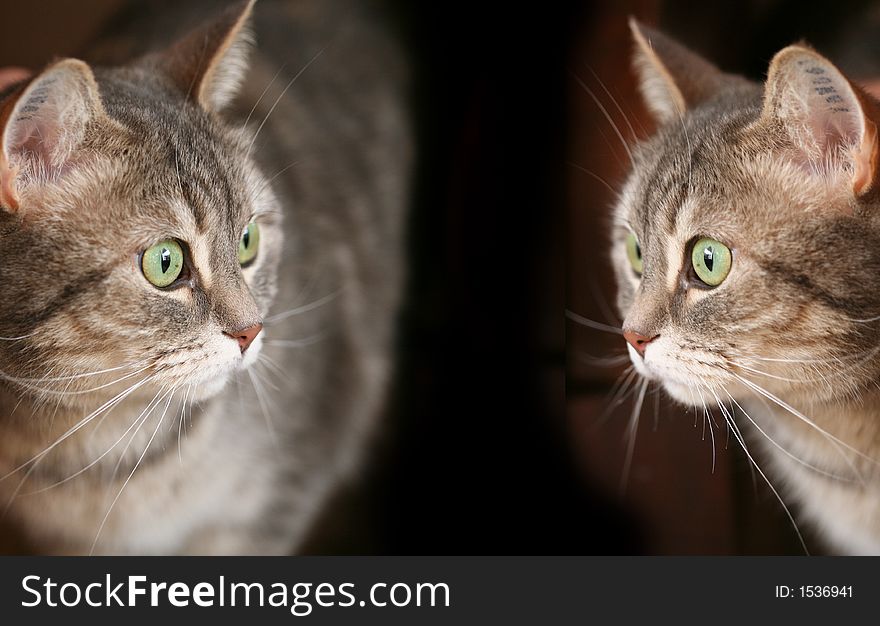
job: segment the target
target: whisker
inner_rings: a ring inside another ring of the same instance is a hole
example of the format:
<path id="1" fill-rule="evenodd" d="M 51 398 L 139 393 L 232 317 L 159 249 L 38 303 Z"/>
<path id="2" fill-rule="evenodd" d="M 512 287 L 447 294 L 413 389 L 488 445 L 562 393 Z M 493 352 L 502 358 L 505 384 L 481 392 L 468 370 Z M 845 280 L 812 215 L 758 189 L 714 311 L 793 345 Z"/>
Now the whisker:
<path id="1" fill-rule="evenodd" d="M 628 444 L 621 481 L 619 487 L 619 491 L 621 498 L 625 495 L 632 464 L 633 457 L 639 419 L 649 380 L 643 379 L 636 402 L 633 409 L 628 428 Z"/>
<path id="2" fill-rule="evenodd" d="M 259 359 L 256 363 L 266 366 L 268 372 L 276 374 L 279 378 L 279 380 L 283 382 L 289 379 L 289 373 L 276 361 L 267 354 L 262 352 Z"/>
<path id="3" fill-rule="evenodd" d="M 269 316 L 264 319 L 264 324 L 271 324 L 293 316 L 308 312 L 324 305 L 336 299 L 344 290 L 344 288 L 335 291 L 323 297 L 311 302 L 280 313 Z"/>
<path id="4" fill-rule="evenodd" d="M 609 390 L 604 399 L 607 404 L 612 401 L 617 397 L 616 393 L 623 384 L 625 380 L 629 378 L 634 372 L 634 366 L 631 364 L 621 372 L 616 379 Z"/>
<path id="5" fill-rule="evenodd" d="M 606 94 L 619 112 L 630 131 L 632 140 L 635 141 L 639 138 L 631 123 L 629 118 L 623 110 L 616 98 L 615 98 L 596 72 L 586 62 L 585 65 L 591 73 L 596 81 Z"/>
<path id="6" fill-rule="evenodd" d="M 729 365 L 767 377 L 790 382 L 801 383 L 820 382 L 831 388 L 833 387 L 832 381 L 845 376 L 873 358 L 880 350 L 880 345 L 862 354 L 847 355 L 846 357 L 836 357 L 829 359 L 798 360 L 794 359 L 773 359 L 747 355 L 739 353 L 739 357 L 749 360 L 757 360 L 790 364 L 810 365 L 810 370 L 817 376 L 808 378 L 796 379 L 778 376 L 743 364 L 727 358 Z M 826 373 L 819 369 L 816 364 L 828 365 L 833 364 L 841 367 L 834 367 L 832 372 Z M 848 364 L 844 359 L 854 361 Z"/>
<path id="7" fill-rule="evenodd" d="M 28 338 L 34 335 L 34 333 L 29 333 L 27 334 L 15 337 L 0 337 L 0 341 L 17 341 Z"/>
<path id="8" fill-rule="evenodd" d="M 729 415 L 726 408 L 720 400 L 714 390 L 709 389 L 716 397 L 725 419 L 735 438 L 739 443 L 754 469 L 759 473 L 780 504 L 789 520 L 805 553 L 810 554 L 805 542 L 793 515 L 777 490 L 773 485 L 762 469 L 758 465 L 746 446 L 744 439 L 735 422 L 732 415 Z"/>
<path id="9" fill-rule="evenodd" d="M 260 197 L 265 189 L 269 188 L 272 182 L 289 170 L 297 165 L 302 161 L 297 160 L 290 163 L 276 172 L 261 185 L 255 195 L 256 197 Z M 263 214 L 271 212 L 269 211 L 262 211 Z M 273 211 L 272 213 L 278 213 Z"/>
<path id="10" fill-rule="evenodd" d="M 695 386 L 703 404 L 704 412 L 703 432 L 702 437 L 703 441 L 705 441 L 705 425 L 708 421 L 709 426 L 712 448 L 712 459 L 711 472 L 714 476 L 716 467 L 716 453 L 714 431 L 711 418 L 711 413 L 706 403 L 699 386 Z"/>
<path id="11" fill-rule="evenodd" d="M 652 392 L 653 397 L 654 395 L 654 417 L 652 431 L 657 432 L 659 428 L 660 410 L 660 390 L 658 384 Z"/>
<path id="12" fill-rule="evenodd" d="M 819 382 L 820 379 L 798 379 L 780 376 L 766 372 L 750 367 L 738 362 L 730 361 L 730 365 L 757 375 L 781 381 L 798 383 L 803 382 Z"/>
<path id="13" fill-rule="evenodd" d="M 41 383 L 56 382 L 68 382 L 76 380 L 127 369 L 138 366 L 149 361 L 149 359 L 143 359 L 143 360 L 128 364 L 89 372 L 70 375 L 58 376 L 45 376 L 37 378 L 21 377 L 13 376 L 0 371 L 0 378 L 8 382 L 25 385 L 36 385 Z M 147 366 L 133 373 L 126 375 L 129 377 L 150 368 Z M 45 390 L 38 387 L 34 387 L 39 391 L 57 392 L 57 390 Z M 109 384 L 114 384 L 120 380 L 124 380 L 126 378 L 121 378 Z M 103 387 L 98 387 L 94 389 L 99 389 Z"/>
<path id="14" fill-rule="evenodd" d="M 855 323 L 866 323 L 864 324 L 875 322 L 880 320 L 880 316 L 875 316 L 869 318 L 861 319 L 849 318 L 845 318 L 849 321 Z"/>
<path id="15" fill-rule="evenodd" d="M 108 416 L 109 412 L 107 412 L 102 415 L 98 420 L 93 430 L 88 436 L 90 437 L 94 436 L 94 434 L 100 427 Z"/>
<path id="16" fill-rule="evenodd" d="M 327 333 L 319 333 L 315 335 L 301 339 L 265 339 L 264 343 L 268 345 L 294 348 L 310 346 L 318 343 L 327 337 Z"/>
<path id="17" fill-rule="evenodd" d="M 615 382 L 608 394 L 611 399 L 606 407 L 595 422 L 598 424 L 604 423 L 611 415 L 615 408 L 624 403 L 628 396 L 632 385 L 638 377 L 638 373 L 632 365 L 625 369 Z"/>
<path id="18" fill-rule="evenodd" d="M 286 93 L 300 76 L 322 55 L 326 49 L 326 45 L 319 50 L 287 84 L 276 99 L 268 112 L 258 127 L 256 132 L 249 146 L 246 154 L 250 155 L 255 142 L 267 121 L 272 114 L 279 103 Z"/>
<path id="19" fill-rule="evenodd" d="M 684 115 L 679 111 L 678 116 L 680 123 L 688 148 L 688 171 L 687 188 L 689 191 L 692 187 L 692 171 L 693 167 L 694 153 L 689 136 L 687 131 L 687 127 L 684 120 Z"/>
<path id="20" fill-rule="evenodd" d="M 583 353 L 576 353 L 575 357 L 578 361 L 591 366 L 598 367 L 617 367 L 630 361 L 629 356 L 625 354 L 608 357 L 598 357 Z"/>
<path id="21" fill-rule="evenodd" d="M 28 465 L 43 457 L 60 444 L 81 429 L 93 419 L 105 411 L 113 408 L 132 393 L 151 380 L 156 376 L 151 375 L 133 385 L 104 403 L 97 409 L 73 426 L 41 452 L 21 464 L 6 474 L 0 477 L 0 481 L 4 480 L 16 473 Z"/>
<path id="22" fill-rule="evenodd" d="M 40 463 L 46 456 L 49 452 L 79 429 L 89 423 L 96 415 L 105 410 L 109 412 L 125 398 L 128 394 L 126 396 L 118 397 L 113 399 L 85 418 L 52 444 L 30 460 L 11 471 L 11 472 L 0 478 L 0 480 L 4 480 L 29 464 L 31 464 L 7 500 L 3 510 L 0 514 L 0 520 L 5 519 L 13 503 L 19 496 L 20 492 Z"/>
<path id="23" fill-rule="evenodd" d="M 273 374 L 280 377 L 283 382 L 286 378 L 286 374 L 276 366 L 275 368 L 271 367 L 267 360 L 265 355 L 260 355 L 260 359 L 254 363 L 254 368 L 261 368 L 261 372 L 263 372 L 267 375 L 262 379 L 262 383 L 269 389 L 273 391 L 280 391 L 279 387 L 269 380 L 268 375 Z"/>
<path id="24" fill-rule="evenodd" d="M 246 128 L 253 114 L 259 105 L 282 71 L 286 69 L 288 62 L 284 62 L 276 72 L 272 78 L 263 90 L 249 112 L 241 128 Z"/>
<path id="25" fill-rule="evenodd" d="M 577 74 L 570 72 L 575 80 L 584 90 L 594 102 L 610 125 L 612 129 L 620 141 L 628 156 L 632 164 L 634 161 L 634 157 L 626 141 L 612 117 L 599 99 L 595 94 Z"/>
<path id="26" fill-rule="evenodd" d="M 93 554 L 101 534 L 112 511 L 116 503 L 138 468 L 143 459 L 146 455 L 153 441 L 161 426 L 168 409 L 171 403 L 175 389 L 169 397 L 164 410 L 153 432 L 137 462 L 112 501 L 98 529 L 89 552 L 89 556 Z"/>
<path id="27" fill-rule="evenodd" d="M 264 397 L 265 392 L 261 385 L 260 381 L 256 378 L 252 370 L 248 369 L 247 372 L 253 386 L 262 413 L 266 424 L 270 439 L 273 443 L 276 453 L 280 455 L 280 448 L 276 432 L 266 403 Z"/>
<path id="28" fill-rule="evenodd" d="M 623 331 L 621 328 L 608 325 L 589 319 L 570 310 L 566 309 L 565 314 L 566 318 L 576 323 L 589 328 L 622 335 Z"/>
<path id="29" fill-rule="evenodd" d="M 731 401 L 758 431 L 762 435 L 776 448 L 785 455 L 794 461 L 818 473 L 833 479 L 843 482 L 853 482 L 849 478 L 829 472 L 811 464 L 799 458 L 773 439 L 766 431 L 759 426 L 755 419 L 752 418 L 736 399 L 731 396 L 725 389 L 725 392 Z"/>
<path id="30" fill-rule="evenodd" d="M 620 192 L 611 185 L 603 178 L 594 172 L 583 167 L 572 161 L 568 161 L 569 165 L 579 171 L 590 176 L 599 182 L 616 198 L 620 199 Z"/>
<path id="31" fill-rule="evenodd" d="M 618 316 L 614 313 L 609 305 L 607 300 L 598 283 L 595 276 L 591 276 L 589 283 L 591 293 L 595 302 L 599 307 L 607 323 L 614 327 L 621 327 L 621 322 Z"/>
<path id="32" fill-rule="evenodd" d="M 731 372 L 739 381 L 796 417 L 813 428 L 818 432 L 822 434 L 829 440 L 841 446 L 860 457 L 864 458 L 873 464 L 878 464 L 878 461 L 867 455 L 841 440 L 819 426 L 799 411 L 768 391 L 751 381 L 735 373 Z M 843 458 L 851 464 L 852 469 L 858 473 L 850 458 L 846 455 L 842 454 Z"/>
<path id="33" fill-rule="evenodd" d="M 181 404 L 180 418 L 178 420 L 178 430 L 177 435 L 178 451 L 179 465 L 183 465 L 182 459 L 181 438 L 181 430 L 182 432 L 185 416 L 187 399 L 191 390 L 192 385 L 188 385 L 184 391 L 184 395 Z"/>
<path id="34" fill-rule="evenodd" d="M 868 354 L 872 355 L 880 351 L 880 346 L 868 352 L 861 354 L 838 356 L 827 358 L 816 358 L 802 359 L 782 358 L 764 357 L 757 355 L 748 354 L 733 350 L 732 354 L 751 360 L 779 363 L 808 364 L 845 364 L 847 360 L 857 360 L 862 359 Z"/>
<path id="35" fill-rule="evenodd" d="M 84 473 L 89 469 L 97 464 L 115 448 L 131 431 L 137 424 L 148 419 L 149 415 L 152 411 L 167 395 L 167 393 L 159 399 L 162 389 L 153 398 L 139 415 L 129 426 L 121 436 L 105 451 L 101 455 L 84 467 L 67 477 L 50 485 L 37 490 L 21 494 L 22 497 L 41 493 L 65 483 Z"/>

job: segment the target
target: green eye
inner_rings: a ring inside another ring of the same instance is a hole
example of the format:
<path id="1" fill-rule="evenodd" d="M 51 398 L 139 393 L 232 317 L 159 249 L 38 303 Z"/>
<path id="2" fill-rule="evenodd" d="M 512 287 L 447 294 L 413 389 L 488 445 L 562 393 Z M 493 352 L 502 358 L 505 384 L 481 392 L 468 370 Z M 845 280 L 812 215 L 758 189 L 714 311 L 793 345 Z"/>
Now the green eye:
<path id="1" fill-rule="evenodd" d="M 692 265 L 697 277 L 707 285 L 714 287 L 722 283 L 728 275 L 731 268 L 732 256 L 729 248 L 716 240 L 708 238 L 702 238 L 695 243 L 692 253 Z"/>
<path id="2" fill-rule="evenodd" d="M 626 249 L 628 258 L 633 270 L 638 274 L 641 275 L 643 271 L 643 262 L 641 249 L 635 234 L 629 233 L 626 240 Z"/>
<path id="3" fill-rule="evenodd" d="M 240 264 L 244 266 L 252 261 L 256 257 L 258 250 L 260 238 L 260 233 L 258 225 L 252 221 L 245 229 L 239 242 L 238 257 Z"/>
<path id="4" fill-rule="evenodd" d="M 181 274 L 183 267 L 184 255 L 181 247 L 175 240 L 165 240 L 147 249 L 143 254 L 141 260 L 142 272 L 149 282 L 158 287 L 162 288 L 171 285 Z"/>

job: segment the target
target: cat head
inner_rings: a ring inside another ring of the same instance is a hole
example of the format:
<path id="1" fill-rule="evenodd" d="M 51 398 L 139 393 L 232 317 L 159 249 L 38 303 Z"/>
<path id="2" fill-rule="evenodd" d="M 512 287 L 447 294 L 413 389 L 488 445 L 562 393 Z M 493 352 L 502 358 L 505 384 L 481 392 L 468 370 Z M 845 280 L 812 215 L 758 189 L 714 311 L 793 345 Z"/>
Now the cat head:
<path id="1" fill-rule="evenodd" d="M 770 394 L 813 401 L 854 396 L 874 383 L 880 371 L 880 202 L 878 198 L 878 104 L 825 58 L 804 44 L 787 47 L 772 59 L 764 86 L 725 73 L 669 38 L 634 23 L 635 63 L 642 95 L 658 123 L 658 132 L 634 148 L 634 163 L 615 210 L 612 256 L 618 281 L 618 302 L 631 361 L 641 374 L 660 383 L 678 401 L 696 405 Z"/>
<path id="2" fill-rule="evenodd" d="M 0 233 L 0 377 L 22 392 L 72 404 L 136 385 L 149 395 L 188 384 L 198 398 L 214 394 L 232 373 L 252 363 L 260 349 L 262 320 L 274 295 L 281 239 L 277 202 L 250 155 L 250 134 L 224 122 L 219 113 L 232 99 L 245 71 L 250 38 L 247 27 L 252 1 L 234 7 L 164 51 L 148 55 L 122 68 L 96 68 L 74 58 L 57 61 L 6 96 L 0 105 Z"/>

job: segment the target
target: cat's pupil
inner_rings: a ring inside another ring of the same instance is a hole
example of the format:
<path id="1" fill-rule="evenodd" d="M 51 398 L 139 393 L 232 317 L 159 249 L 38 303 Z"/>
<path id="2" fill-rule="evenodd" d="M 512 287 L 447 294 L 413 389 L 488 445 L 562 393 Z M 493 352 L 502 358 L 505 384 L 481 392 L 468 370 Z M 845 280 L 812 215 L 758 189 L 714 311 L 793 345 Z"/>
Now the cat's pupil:
<path id="1" fill-rule="evenodd" d="M 714 258 L 714 251 L 712 246 L 707 246 L 704 250 L 704 262 L 706 267 L 709 272 L 713 272 Z"/>
<path id="2" fill-rule="evenodd" d="M 161 266 L 161 270 L 163 274 L 167 272 L 170 267 L 171 263 L 171 251 L 166 248 L 163 248 L 160 253 L 161 257 L 161 261 L 160 262 Z"/>
<path id="3" fill-rule="evenodd" d="M 248 248 L 249 246 L 250 235 L 249 228 L 247 228 L 244 232 L 243 237 L 242 235 L 242 240 L 244 248 Z"/>
<path id="4" fill-rule="evenodd" d="M 636 255 L 639 260 L 641 260 L 642 256 L 640 245 L 636 242 L 635 251 Z"/>

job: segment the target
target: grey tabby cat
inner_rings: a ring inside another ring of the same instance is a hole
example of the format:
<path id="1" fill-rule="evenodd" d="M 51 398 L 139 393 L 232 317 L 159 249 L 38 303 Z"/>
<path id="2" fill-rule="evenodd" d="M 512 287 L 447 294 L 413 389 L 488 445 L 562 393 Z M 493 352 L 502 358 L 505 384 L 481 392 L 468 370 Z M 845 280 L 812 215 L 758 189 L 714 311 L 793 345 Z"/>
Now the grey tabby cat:
<path id="1" fill-rule="evenodd" d="M 880 554 L 880 171 L 878 132 L 880 105 L 821 55 L 803 44 L 786 47 L 773 58 L 764 86 L 724 73 L 669 38 L 633 23 L 635 62 L 643 97 L 659 124 L 657 133 L 633 149 L 633 167 L 615 210 L 613 256 L 619 288 L 618 302 L 631 361 L 646 381 L 657 381 L 676 401 L 723 415 L 737 440 L 744 445 L 741 427 L 763 448 L 757 466 L 770 465 L 769 475 L 784 499 L 795 502 L 803 519 L 810 520 L 837 551 Z"/>
<path id="2" fill-rule="evenodd" d="M 331 492 L 356 467 L 383 401 L 389 375 L 394 320 L 402 285 L 402 236 L 411 148 L 404 104 L 405 72 L 398 47 L 372 2 L 260 2 L 251 17 L 253 2 L 218 7 L 216 3 L 164 3 L 165 14 L 134 21 L 135 29 L 101 45 L 95 56 L 106 60 L 164 42 L 165 48 L 117 66 L 96 66 L 63 58 L 4 95 L 0 111 L 0 282 L 4 290 L 0 308 L 0 502 L 7 504 L 4 521 L 35 551 L 54 553 L 282 554 L 297 550 Z M 169 45 L 173 30 L 194 17 L 202 23 Z M 266 38 L 252 55 L 252 31 Z"/>

